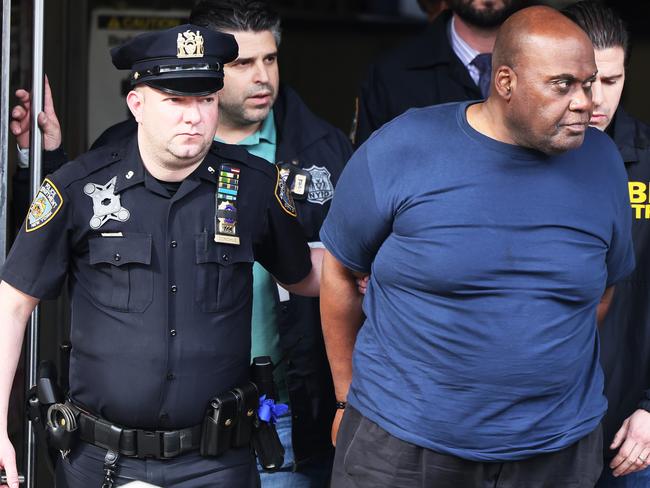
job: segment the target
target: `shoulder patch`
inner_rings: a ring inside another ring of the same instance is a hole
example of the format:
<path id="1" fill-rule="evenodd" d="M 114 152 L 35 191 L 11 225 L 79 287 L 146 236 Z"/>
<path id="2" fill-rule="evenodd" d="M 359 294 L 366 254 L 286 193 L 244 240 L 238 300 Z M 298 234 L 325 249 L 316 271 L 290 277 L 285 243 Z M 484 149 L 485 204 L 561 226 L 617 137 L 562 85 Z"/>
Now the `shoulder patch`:
<path id="1" fill-rule="evenodd" d="M 32 232 L 44 226 L 53 219 L 63 205 L 63 199 L 59 191 L 56 187 L 53 182 L 46 178 L 43 182 L 33 202 L 30 207 L 26 220 L 25 219 L 26 232 Z"/>
<path id="2" fill-rule="evenodd" d="M 278 201 L 285 212 L 294 217 L 297 217 L 296 207 L 292 196 L 287 184 L 287 179 L 289 175 L 289 171 L 287 169 L 284 173 L 276 165 L 277 174 L 277 178 L 275 190 L 275 196 Z"/>

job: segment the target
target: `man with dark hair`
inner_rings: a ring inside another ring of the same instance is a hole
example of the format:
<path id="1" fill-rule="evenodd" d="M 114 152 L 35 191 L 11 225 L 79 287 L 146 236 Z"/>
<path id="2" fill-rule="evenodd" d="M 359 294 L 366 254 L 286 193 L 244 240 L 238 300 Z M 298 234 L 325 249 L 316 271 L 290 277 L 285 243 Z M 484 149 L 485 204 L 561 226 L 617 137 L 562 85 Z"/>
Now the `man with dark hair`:
<path id="1" fill-rule="evenodd" d="M 10 488 L 18 488 L 14 451 L 6 435 L 7 404 L 27 319 L 40 299 L 56 297 L 67 277 L 72 307 L 69 389 L 65 398 L 53 399 L 48 413 L 52 444 L 69 428 L 78 439 L 72 445 L 50 445 L 63 453 L 56 470 L 57 487 L 79 488 L 121 485 L 134 479 L 171 487 L 227 486 L 253 488 L 260 483 L 248 436 L 233 441 L 211 422 L 208 407 L 224 405 L 220 413 L 241 426 L 251 415 L 226 400 L 249 385 L 252 262 L 259 259 L 289 290 L 318 295 L 319 259 L 310 260 L 310 251 L 295 215 L 295 207 L 278 170 L 240 148 L 213 142 L 218 120 L 218 91 L 223 87 L 223 65 L 238 57 L 234 36 L 189 24 L 138 36 L 111 51 L 114 67 L 130 71 L 131 89 L 125 98 L 137 124 L 136 133 L 117 144 L 86 153 L 45 178 L 2 270 L 0 289 L 0 468 L 6 469 Z M 247 395 L 253 406 L 259 402 L 255 390 Z M 218 436 L 218 451 L 211 440 Z"/>
<path id="2" fill-rule="evenodd" d="M 591 87 L 597 76 L 592 43 L 578 26 L 550 7 L 533 7 L 518 12 L 504 22 L 495 41 L 491 92 L 486 101 L 453 103 L 412 110 L 384 125 L 353 155 L 341 177 L 331 210 L 320 234 L 325 247 L 321 288 L 323 330 L 340 410 L 332 427 L 337 446 L 332 483 L 337 488 L 434 486 L 438 488 L 519 488 L 594 487 L 602 469 L 601 419 L 606 409 L 598 351 L 597 320 L 603 316 L 615 285 L 634 268 L 625 172 L 616 147 L 607 136 L 588 126 L 592 108 Z M 357 296 L 355 276 L 373 270 L 363 303 Z"/>
<path id="3" fill-rule="evenodd" d="M 293 89 L 279 82 L 278 49 L 281 39 L 280 18 L 265 2 L 245 0 L 207 0 L 198 3 L 191 12 L 191 23 L 234 35 L 239 47 L 239 57 L 224 66 L 224 87 L 219 93 L 219 123 L 216 134 L 216 140 L 237 145 L 277 166 L 292 192 L 298 218 L 312 247 L 321 247 L 318 234 L 329 207 L 339 175 L 352 152 L 351 144 L 344 134 L 313 114 Z M 333 451 L 329 438 L 329 429 L 334 413 L 333 388 L 322 337 L 318 299 L 297 296 L 277 287 L 270 276 L 258 263 L 254 264 L 252 355 L 270 355 L 278 365 L 276 375 L 281 400 L 289 403 L 290 415 L 279 418 L 277 428 L 286 451 L 285 465 L 278 473 L 262 473 L 263 486 L 325 486 L 331 469 Z M 97 147 L 128 137 L 135 129 L 134 121 L 126 121 L 108 129 L 92 146 Z"/>
<path id="4" fill-rule="evenodd" d="M 399 47 L 375 64 L 371 65 L 360 89 L 353 131 L 355 145 L 360 145 L 379 127 L 410 108 L 450 102 L 485 98 L 488 94 L 491 67 L 490 58 L 498 28 L 507 17 L 523 5 L 525 0 L 500 0 L 487 2 L 483 0 L 448 0 L 450 12 L 444 12 L 418 36 Z"/>
<path id="5" fill-rule="evenodd" d="M 598 76 L 592 88 L 594 108 L 590 124 L 610 135 L 617 145 L 625 163 L 629 181 L 629 191 L 632 208 L 632 229 L 637 265 L 635 272 L 618 284 L 608 313 L 600 329 L 601 343 L 601 361 L 605 374 L 605 391 L 609 406 L 603 422 L 606 466 L 598 486 L 604 488 L 632 488 L 650 485 L 650 470 L 646 469 L 650 461 L 650 338 L 650 218 L 648 184 L 650 180 L 650 127 L 626 113 L 619 105 L 624 85 L 628 53 L 628 34 L 623 21 L 613 10 L 595 1 L 582 1 L 567 8 L 564 12 L 586 31 L 594 46 Z"/>

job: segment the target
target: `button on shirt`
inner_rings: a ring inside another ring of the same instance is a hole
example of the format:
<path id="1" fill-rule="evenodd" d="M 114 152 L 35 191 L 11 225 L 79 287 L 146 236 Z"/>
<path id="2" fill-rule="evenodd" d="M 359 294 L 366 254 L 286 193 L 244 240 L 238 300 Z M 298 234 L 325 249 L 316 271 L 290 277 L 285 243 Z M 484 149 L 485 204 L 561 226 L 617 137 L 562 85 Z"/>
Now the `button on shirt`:
<path id="1" fill-rule="evenodd" d="M 134 137 L 114 162 L 108 150 L 96 151 L 66 165 L 48 178 L 62 200 L 56 215 L 39 228 L 28 232 L 23 227 L 2 271 L 2 279 L 27 294 L 39 298 L 57 297 L 64 279 L 68 275 L 72 305 L 70 381 L 71 397 L 108 420 L 125 426 L 149 429 L 186 427 L 198 424 L 211 397 L 247 380 L 250 356 L 251 270 L 254 259 L 262 263 L 283 282 L 294 283 L 306 277 L 310 268 L 309 251 L 298 222 L 282 208 L 274 193 L 278 171 L 235 147 L 216 144 L 201 165 L 183 181 L 174 197 L 144 169 Z M 240 168 L 237 227 L 241 243 L 237 245 L 214 243 L 216 175 L 223 162 Z M 88 194 L 106 188 L 115 177 L 115 187 L 96 201 Z"/>

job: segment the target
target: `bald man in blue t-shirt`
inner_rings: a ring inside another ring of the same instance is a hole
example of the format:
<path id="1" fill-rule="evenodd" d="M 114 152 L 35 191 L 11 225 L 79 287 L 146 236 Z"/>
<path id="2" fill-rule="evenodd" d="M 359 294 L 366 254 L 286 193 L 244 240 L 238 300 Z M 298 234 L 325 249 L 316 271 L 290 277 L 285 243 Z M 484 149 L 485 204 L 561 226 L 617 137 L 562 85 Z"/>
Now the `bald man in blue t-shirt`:
<path id="1" fill-rule="evenodd" d="M 591 86 L 596 76 L 593 47 L 582 29 L 549 7 L 531 7 L 514 15 L 502 25 L 495 45 L 490 98 L 481 103 L 468 102 L 411 110 L 380 129 L 357 151 L 342 174 L 330 213 L 320 233 L 326 248 L 321 293 L 324 334 L 335 384 L 339 410 L 332 433 L 338 440 L 332 484 L 338 488 L 434 486 L 438 488 L 493 487 L 593 487 L 602 469 L 600 420 L 607 409 L 598 357 L 597 317 L 603 316 L 615 283 L 631 272 L 634 266 L 626 176 L 617 148 L 607 136 L 588 126 L 592 109 Z M 362 311 L 354 280 L 355 275 L 372 272 Z"/>

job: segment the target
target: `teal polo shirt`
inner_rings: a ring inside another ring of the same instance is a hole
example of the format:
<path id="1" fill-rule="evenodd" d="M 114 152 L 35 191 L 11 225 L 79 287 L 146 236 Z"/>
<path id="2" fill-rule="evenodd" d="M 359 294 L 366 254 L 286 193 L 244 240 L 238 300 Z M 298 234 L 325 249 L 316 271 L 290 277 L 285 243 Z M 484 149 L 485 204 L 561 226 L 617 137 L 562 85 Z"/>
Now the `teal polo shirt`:
<path id="1" fill-rule="evenodd" d="M 279 341 L 279 333 L 277 325 L 278 312 L 275 297 L 277 285 L 273 278 L 259 263 L 255 262 L 253 268 L 253 296 L 251 357 L 270 355 L 276 365 L 282 357 Z M 276 147 L 277 138 L 273 112 L 271 111 L 258 130 L 236 144 L 246 148 L 249 153 L 264 159 L 275 165 Z M 278 389 L 279 401 L 288 402 L 288 394 L 284 372 L 284 367 L 280 366 L 276 370 L 274 375 Z M 214 139 L 223 142 L 219 138 Z"/>

